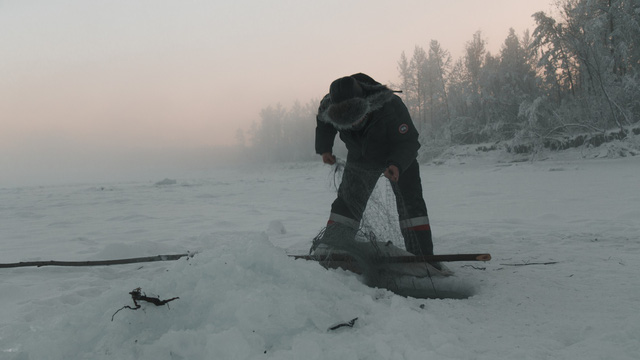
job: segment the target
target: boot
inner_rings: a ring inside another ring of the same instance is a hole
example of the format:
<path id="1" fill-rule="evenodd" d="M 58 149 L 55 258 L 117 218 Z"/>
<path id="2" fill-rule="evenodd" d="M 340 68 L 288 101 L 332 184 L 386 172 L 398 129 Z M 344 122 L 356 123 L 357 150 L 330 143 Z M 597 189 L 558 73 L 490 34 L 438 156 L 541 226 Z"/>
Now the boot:
<path id="1" fill-rule="evenodd" d="M 430 229 L 420 230 L 403 229 L 402 234 L 404 238 L 405 246 L 406 250 L 418 256 L 433 255 L 433 249 L 432 234 Z"/>
<path id="2" fill-rule="evenodd" d="M 353 242 L 358 230 L 348 226 L 337 222 L 334 222 L 327 225 L 327 227 L 314 239 L 313 244 L 310 250 L 310 253 L 323 253 L 334 250 L 341 250 L 345 245 Z"/>

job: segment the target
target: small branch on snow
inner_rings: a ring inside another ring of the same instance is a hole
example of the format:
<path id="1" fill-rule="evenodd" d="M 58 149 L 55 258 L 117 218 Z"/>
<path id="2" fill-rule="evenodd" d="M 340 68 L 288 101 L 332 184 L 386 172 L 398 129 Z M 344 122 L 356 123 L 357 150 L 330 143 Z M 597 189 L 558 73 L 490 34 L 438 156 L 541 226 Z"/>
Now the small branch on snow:
<path id="1" fill-rule="evenodd" d="M 538 265 L 550 265 L 559 263 L 556 261 L 551 261 L 553 262 L 530 262 L 526 263 L 510 264 L 501 264 L 499 265 L 506 266 L 519 266 Z"/>
<path id="2" fill-rule="evenodd" d="M 486 270 L 486 267 L 481 267 L 470 265 L 464 265 L 460 267 L 468 267 L 472 268 L 476 270 Z"/>
<path id="3" fill-rule="evenodd" d="M 352 328 L 355 324 L 355 323 L 358 319 L 357 317 L 347 322 L 339 323 L 335 324 L 330 327 L 329 327 L 327 331 L 333 331 L 343 327 L 348 327 Z"/>

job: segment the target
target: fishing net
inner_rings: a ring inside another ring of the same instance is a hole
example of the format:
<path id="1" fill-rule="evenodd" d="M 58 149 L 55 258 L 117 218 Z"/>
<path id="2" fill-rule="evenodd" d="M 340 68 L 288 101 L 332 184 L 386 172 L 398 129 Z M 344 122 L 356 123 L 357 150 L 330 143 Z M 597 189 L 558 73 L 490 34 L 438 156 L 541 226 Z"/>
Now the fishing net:
<path id="1" fill-rule="evenodd" d="M 345 162 L 339 161 L 335 166 L 333 174 L 335 187 L 352 214 L 362 214 L 359 222 L 348 224 L 337 222 L 332 223 L 323 228 L 315 238 L 310 253 L 317 255 L 324 255 L 326 259 L 335 259 L 344 254 L 356 260 L 351 269 L 361 273 L 363 282 L 370 286 L 389 289 L 394 292 L 416 297 L 439 297 L 431 275 L 436 272 L 442 273 L 441 264 L 430 264 L 423 262 L 399 264 L 388 261 L 391 257 L 420 255 L 428 255 L 421 252 L 416 235 L 412 232 L 401 232 L 398 217 L 407 210 L 396 184 L 389 181 L 383 175 L 384 169 L 369 168 L 351 164 L 345 172 Z M 425 296 L 425 290 L 430 293 Z"/>

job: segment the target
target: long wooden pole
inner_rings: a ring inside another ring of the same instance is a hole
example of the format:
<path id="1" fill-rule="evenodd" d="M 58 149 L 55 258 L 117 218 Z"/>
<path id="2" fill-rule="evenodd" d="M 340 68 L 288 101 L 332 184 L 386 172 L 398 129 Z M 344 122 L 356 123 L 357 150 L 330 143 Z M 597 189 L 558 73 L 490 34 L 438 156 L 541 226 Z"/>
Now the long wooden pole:
<path id="1" fill-rule="evenodd" d="M 470 261 L 487 261 L 491 260 L 491 255 L 486 253 L 481 253 L 477 254 L 449 254 L 437 255 L 415 256 L 382 256 L 376 259 L 378 261 L 382 263 L 407 263 L 430 262 L 447 262 Z M 329 255 L 288 255 L 297 259 L 312 260 L 321 262 L 336 261 L 356 261 L 351 255 L 345 254 L 331 254 Z"/>
<path id="2" fill-rule="evenodd" d="M 8 263 L 0 264 L 0 268 L 34 267 L 51 266 L 66 266 L 71 267 L 96 266 L 115 265 L 148 262 L 177 260 L 183 257 L 191 256 L 194 254 L 176 254 L 174 255 L 161 255 L 146 257 L 110 260 L 84 261 L 36 261 L 28 262 Z"/>

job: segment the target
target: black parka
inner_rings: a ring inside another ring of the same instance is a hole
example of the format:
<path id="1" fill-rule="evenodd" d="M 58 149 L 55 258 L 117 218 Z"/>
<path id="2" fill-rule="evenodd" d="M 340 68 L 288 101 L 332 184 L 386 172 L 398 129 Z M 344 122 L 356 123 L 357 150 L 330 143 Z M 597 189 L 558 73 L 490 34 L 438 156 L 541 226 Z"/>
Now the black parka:
<path id="1" fill-rule="evenodd" d="M 330 96 L 326 95 L 321 102 L 316 119 L 317 123 L 315 141 L 315 148 L 317 155 L 332 151 L 336 135 L 339 131 L 341 140 L 345 143 L 348 150 L 347 161 L 358 162 L 365 166 L 384 168 L 392 164 L 398 167 L 401 172 L 409 167 L 416 158 L 420 144 L 418 140 L 418 132 L 413 123 L 406 107 L 401 99 L 385 86 L 378 83 L 365 82 L 359 81 L 366 94 L 365 99 L 370 102 L 370 107 L 374 110 L 366 115 L 364 123 L 356 129 L 352 128 L 344 129 L 333 123 L 327 113 L 328 108 L 332 105 Z"/>

